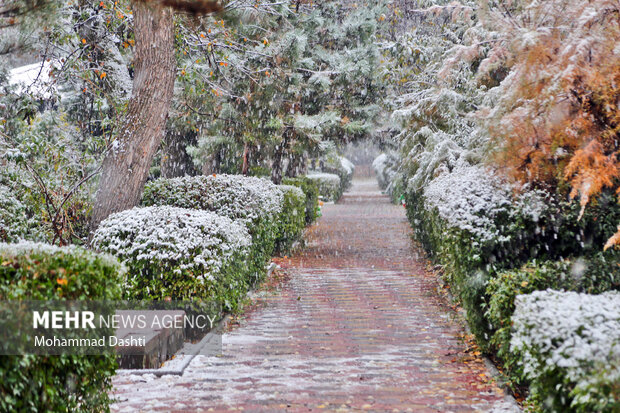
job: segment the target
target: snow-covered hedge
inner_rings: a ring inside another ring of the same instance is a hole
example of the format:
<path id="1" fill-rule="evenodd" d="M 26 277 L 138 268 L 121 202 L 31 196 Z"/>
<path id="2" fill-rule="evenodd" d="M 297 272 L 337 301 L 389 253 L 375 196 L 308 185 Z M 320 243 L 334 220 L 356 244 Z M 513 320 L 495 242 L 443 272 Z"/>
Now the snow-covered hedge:
<path id="1" fill-rule="evenodd" d="M 124 293 L 128 299 L 158 299 L 171 298 L 175 300 L 195 298 L 217 300 L 230 309 L 235 307 L 238 297 L 246 292 L 249 268 L 246 263 L 251 242 L 250 236 L 244 224 L 208 211 L 163 206 L 155 207 L 136 208 L 113 214 L 101 223 L 93 236 L 93 246 L 117 257 L 127 265 L 129 271 Z"/>
<path id="2" fill-rule="evenodd" d="M 58 247 L 39 243 L 21 242 L 17 244 L 0 243 L 0 300 L 117 300 L 121 298 L 120 287 L 125 269 L 111 256 L 99 254 L 77 247 Z M 111 388 L 111 380 L 117 365 L 114 355 L 90 356 L 60 356 L 50 357 L 27 355 L 24 356 L 0 356 L 0 412 L 43 411 L 105 411 L 110 403 L 108 392 Z"/>
<path id="3" fill-rule="evenodd" d="M 279 231 L 279 221 L 281 217 L 284 196 L 282 191 L 269 180 L 262 178 L 223 174 L 205 176 L 187 177 L 168 179 L 160 179 L 147 183 L 144 191 L 142 203 L 147 206 L 162 205 L 211 211 L 234 220 L 240 220 L 246 225 L 252 237 L 252 272 L 256 280 L 264 274 L 265 264 L 272 256 Z"/>
<path id="4" fill-rule="evenodd" d="M 343 191 L 341 184 L 341 180 L 339 176 L 335 174 L 311 171 L 306 176 L 317 184 L 320 196 L 326 201 L 332 201 L 336 202 L 342 195 Z"/>
<path id="5" fill-rule="evenodd" d="M 250 221 L 266 216 L 274 218 L 279 214 L 282 208 L 282 192 L 269 180 L 262 178 L 223 174 L 214 175 L 160 179 L 147 183 L 143 196 L 143 204 L 147 206 L 158 205 L 168 205 L 185 208 L 209 210 L 232 219 L 241 219 L 251 225 Z"/>
<path id="6" fill-rule="evenodd" d="M 620 273 L 616 259 L 612 256 L 602 252 L 595 256 L 564 259 L 556 261 L 534 260 L 527 263 L 520 268 L 502 270 L 489 279 L 486 289 L 487 302 L 485 316 L 491 325 L 493 332 L 491 343 L 499 358 L 503 361 L 503 365 L 512 382 L 522 384 L 527 380 L 524 376 L 519 356 L 510 351 L 510 345 L 512 330 L 512 316 L 515 309 L 515 300 L 517 296 L 551 288 L 557 290 L 584 292 L 595 294 L 607 291 L 620 284 Z"/>
<path id="7" fill-rule="evenodd" d="M 326 163 L 324 168 L 324 172 L 333 173 L 339 176 L 341 181 L 340 181 L 342 192 L 343 192 L 350 188 L 352 184 L 352 181 L 355 168 L 354 164 L 346 158 L 341 156 L 337 156 L 331 161 Z"/>
<path id="8" fill-rule="evenodd" d="M 498 227 L 497 218 L 503 214 L 507 214 L 512 202 L 510 188 L 481 166 L 466 166 L 449 173 L 444 173 L 432 180 L 424 190 L 427 208 L 431 209 L 436 208 L 439 215 L 451 227 L 455 227 L 471 233 L 475 238 L 474 242 L 485 242 L 495 239 L 502 239 L 504 236 Z"/>
<path id="9" fill-rule="evenodd" d="M 513 187 L 499 179 L 486 167 L 461 163 L 455 169 L 439 174 L 423 188 L 418 188 L 411 178 L 407 185 L 406 202 L 407 214 L 417 238 L 425 248 L 445 270 L 446 278 L 466 309 L 470 325 L 483 347 L 487 346 L 490 332 L 483 308 L 486 287 L 490 274 L 508 264 L 521 261 L 532 253 L 531 245 L 537 241 L 541 217 L 547 209 L 541 193 L 524 191 L 517 198 L 513 194 Z"/>
<path id="10" fill-rule="evenodd" d="M 614 412 L 620 406 L 617 401 L 606 405 L 605 401 L 617 396 L 619 382 L 613 383 L 613 377 L 618 378 L 617 370 L 620 365 L 620 292 L 612 291 L 598 295 L 594 295 L 546 290 L 518 296 L 516 300 L 516 308 L 512 319 L 514 332 L 511 342 L 512 351 L 521 355 L 525 375 L 531 382 L 531 392 L 540 402 L 545 411 L 597 411 Z M 596 373 L 603 371 L 614 373 L 608 379 L 612 382 L 605 395 L 605 388 L 592 389 L 591 382 Z"/>
<path id="11" fill-rule="evenodd" d="M 312 161 L 310 169 L 319 172 L 333 174 L 337 175 L 340 179 L 341 192 L 344 192 L 350 188 L 354 174 L 355 166 L 351 161 L 339 154 L 334 145 L 330 143 L 324 146 L 325 153 L 319 158 Z"/>
<path id="12" fill-rule="evenodd" d="M 306 196 L 302 190 L 296 186 L 286 185 L 277 186 L 284 194 L 283 206 L 280 220 L 279 221 L 279 230 L 278 237 L 276 241 L 276 250 L 280 253 L 284 253 L 289 251 L 295 242 L 301 238 L 305 225 L 305 212 Z"/>

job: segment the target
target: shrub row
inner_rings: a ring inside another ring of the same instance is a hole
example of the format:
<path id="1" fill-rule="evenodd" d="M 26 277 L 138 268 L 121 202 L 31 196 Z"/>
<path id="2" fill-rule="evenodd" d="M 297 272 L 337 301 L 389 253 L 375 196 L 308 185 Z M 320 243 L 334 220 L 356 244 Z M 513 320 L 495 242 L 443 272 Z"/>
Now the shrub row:
<path id="1" fill-rule="evenodd" d="M 395 162 L 386 154 L 382 153 L 373 160 L 372 166 L 379 185 L 381 189 L 387 189 L 389 185 L 393 182 L 396 176 L 396 171 L 394 167 Z"/>
<path id="2" fill-rule="evenodd" d="M 342 191 L 343 192 L 347 190 L 351 187 L 355 167 L 353 163 L 347 159 L 341 156 L 330 156 L 324 163 L 322 168 L 322 172 L 329 173 L 337 175 L 340 179 L 340 183 Z"/>
<path id="3" fill-rule="evenodd" d="M 525 264 L 521 268 L 501 271 L 489 280 L 486 290 L 487 304 L 485 315 L 493 332 L 491 339 L 491 344 L 504 363 L 506 370 L 510 375 L 510 379 L 516 384 L 522 384 L 526 382 L 519 355 L 511 352 L 510 345 L 512 334 L 512 315 L 515 310 L 516 297 L 547 289 L 582 292 L 596 294 L 615 289 L 620 289 L 620 273 L 617 260 L 603 252 L 587 258 L 565 259 L 554 261 L 541 261 L 533 260 Z"/>
<path id="4" fill-rule="evenodd" d="M 303 191 L 299 187 L 291 185 L 280 185 L 279 188 L 283 193 L 283 201 L 281 217 L 279 223 L 279 230 L 275 248 L 277 252 L 284 253 L 291 250 L 296 241 L 301 238 L 306 222 L 306 196 Z"/>
<path id="5" fill-rule="evenodd" d="M 143 198 L 143 207 L 114 214 L 101 223 L 95 234 L 93 241 L 95 247 L 118 256 L 129 268 L 126 295 L 131 298 L 171 299 L 175 300 L 196 298 L 218 303 L 226 310 L 235 310 L 241 298 L 265 273 L 265 266 L 275 251 L 285 253 L 300 238 L 305 226 L 306 195 L 296 186 L 276 186 L 266 179 L 233 175 L 214 175 L 157 180 L 147 184 Z"/>
<path id="6" fill-rule="evenodd" d="M 408 216 L 417 238 L 435 261 L 443 266 L 446 280 L 466 310 L 469 323 L 481 346 L 486 352 L 497 352 L 514 384 L 531 384 L 532 378 L 523 371 L 523 353 L 515 351 L 510 346 L 516 295 L 549 289 L 582 292 L 593 294 L 620 289 L 620 253 L 616 251 L 602 251 L 605 240 L 615 232 L 615 227 L 620 218 L 620 210 L 613 195 L 603 195 L 595 205 L 579 220 L 579 203 L 560 199 L 540 191 L 517 191 L 481 166 L 466 166 L 439 175 L 424 188 L 416 188 L 412 182 L 408 182 L 405 197 Z M 581 411 L 575 395 L 568 394 L 565 387 L 562 391 L 570 411 Z M 589 384 L 588 391 L 593 391 L 594 383 L 603 383 L 607 378 L 603 377 Z M 609 387 L 596 390 L 609 396 Z M 580 382 L 580 388 L 587 385 Z"/>
<path id="7" fill-rule="evenodd" d="M 115 258 L 98 254 L 76 247 L 55 247 L 44 244 L 24 242 L 17 244 L 0 244 L 0 300 L 116 300 L 120 298 L 124 269 Z M 0 356 L 0 411 L 52 411 L 57 412 L 80 411 L 106 411 L 109 404 L 108 391 L 111 387 L 111 378 L 116 368 L 115 356 L 71 356 L 67 355 L 51 356 L 24 355 L 20 356 Z"/>
<path id="8" fill-rule="evenodd" d="M 319 194 L 322 199 L 327 202 L 331 201 L 335 202 L 339 200 L 344 191 L 340 177 L 335 174 L 320 172 L 310 172 L 305 176 L 309 179 L 318 187 Z"/>
<path id="9" fill-rule="evenodd" d="M 265 264 L 271 257 L 279 231 L 278 222 L 282 210 L 283 194 L 276 186 L 266 179 L 236 175 L 221 175 L 187 177 L 168 179 L 159 179 L 146 184 L 142 202 L 144 206 L 166 205 L 180 208 L 197 209 L 211 211 L 234 220 L 239 220 L 246 225 L 252 238 L 252 242 L 250 255 L 252 259 L 251 272 L 255 280 L 259 279 L 262 275 Z"/>

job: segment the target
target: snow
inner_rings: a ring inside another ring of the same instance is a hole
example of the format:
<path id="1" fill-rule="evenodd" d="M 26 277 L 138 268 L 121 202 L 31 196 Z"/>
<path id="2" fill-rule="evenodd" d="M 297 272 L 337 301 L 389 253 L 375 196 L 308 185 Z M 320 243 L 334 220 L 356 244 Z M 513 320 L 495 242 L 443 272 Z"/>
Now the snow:
<path id="1" fill-rule="evenodd" d="M 387 156 L 384 152 L 375 158 L 372 163 L 373 168 L 377 174 L 382 173 L 385 168 L 385 167 L 387 160 Z"/>
<path id="2" fill-rule="evenodd" d="M 9 84 L 18 86 L 18 93 L 24 92 L 28 87 L 33 86 L 32 92 L 40 94 L 49 95 L 48 87 L 47 86 L 50 81 L 50 77 L 49 74 L 53 67 L 50 62 L 41 62 L 37 63 L 15 68 L 10 71 L 9 78 Z"/>
<path id="3" fill-rule="evenodd" d="M 354 171 L 355 167 L 355 165 L 349 160 L 343 157 L 339 157 L 340 163 L 342 167 L 345 171 L 347 175 L 352 175 Z"/>
<path id="4" fill-rule="evenodd" d="M 399 162 L 396 154 L 391 153 L 389 154 L 383 153 L 374 158 L 372 165 L 380 187 L 386 189 L 389 193 L 391 190 L 391 185 L 397 176 L 398 173 L 396 168 Z"/>
<path id="5" fill-rule="evenodd" d="M 340 178 L 338 175 L 334 174 L 314 171 L 310 171 L 306 176 L 311 179 L 320 181 L 324 185 L 332 186 L 335 188 L 339 188 L 340 184 Z"/>
<path id="6" fill-rule="evenodd" d="M 340 192 L 341 180 L 339 176 L 335 174 L 313 171 L 309 171 L 306 176 L 310 179 L 314 180 L 318 183 L 319 191 L 324 200 L 329 201 L 335 201 L 337 196 Z"/>
<path id="7" fill-rule="evenodd" d="M 293 193 L 295 198 L 305 200 L 305 195 L 304 193 L 299 187 L 291 185 L 278 185 L 278 188 L 284 193 L 288 192 L 292 192 Z"/>
<path id="8" fill-rule="evenodd" d="M 60 254 L 66 254 L 79 256 L 81 260 L 87 260 L 92 261 L 96 259 L 101 261 L 111 266 L 118 267 L 120 271 L 125 272 L 124 267 L 120 266 L 118 261 L 114 256 L 107 254 L 96 254 L 91 251 L 75 245 L 61 247 L 45 243 L 28 241 L 19 241 L 21 242 L 11 244 L 5 243 L 0 243 L 0 255 L 5 257 L 12 256 L 20 256 L 35 253 L 39 253 L 54 256 Z"/>

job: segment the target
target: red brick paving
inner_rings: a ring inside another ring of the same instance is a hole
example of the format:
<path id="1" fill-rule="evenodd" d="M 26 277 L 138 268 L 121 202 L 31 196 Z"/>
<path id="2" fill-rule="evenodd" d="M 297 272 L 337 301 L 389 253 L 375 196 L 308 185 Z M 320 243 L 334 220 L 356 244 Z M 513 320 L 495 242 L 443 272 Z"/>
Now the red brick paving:
<path id="1" fill-rule="evenodd" d="M 308 248 L 300 255 L 280 262 L 291 277 L 280 292 L 263 296 L 261 304 L 242 319 L 239 327 L 224 335 L 222 357 L 196 357 L 181 376 L 116 376 L 114 394 L 119 400 L 112 408 L 117 411 L 277 411 L 298 412 L 319 411 L 428 412 L 457 412 L 488 411 L 502 401 L 503 396 L 497 387 L 492 383 L 482 361 L 468 352 L 462 338 L 463 332 L 453 313 L 436 293 L 436 278 L 425 271 L 424 262 L 410 240 L 410 231 L 402 207 L 391 204 L 378 190 L 374 181 L 356 181 L 352 190 L 336 205 L 325 205 L 322 219 L 308 231 Z"/>

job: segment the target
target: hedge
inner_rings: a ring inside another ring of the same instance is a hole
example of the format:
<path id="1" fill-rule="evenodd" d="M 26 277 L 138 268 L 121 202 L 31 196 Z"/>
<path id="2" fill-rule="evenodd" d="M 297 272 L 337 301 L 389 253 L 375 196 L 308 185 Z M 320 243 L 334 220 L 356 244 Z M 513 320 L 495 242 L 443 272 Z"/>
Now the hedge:
<path id="1" fill-rule="evenodd" d="M 265 271 L 265 265 L 270 259 L 273 254 L 277 237 L 279 233 L 279 221 L 283 203 L 283 192 L 267 179 L 234 175 L 210 175 L 206 176 L 187 177 L 168 179 L 160 179 L 147 183 L 143 196 L 142 204 L 146 206 L 165 205 L 183 208 L 196 209 L 211 211 L 234 220 L 240 220 L 246 225 L 252 238 L 251 253 L 251 266 L 250 271 L 255 282 L 263 276 Z"/>
<path id="2" fill-rule="evenodd" d="M 620 366 L 620 292 L 615 291 L 594 295 L 547 290 L 517 296 L 513 318 L 514 332 L 511 342 L 511 351 L 519 355 L 524 374 L 530 381 L 530 401 L 535 403 L 538 409 L 547 412 L 617 412 L 620 407 L 618 396 L 620 385 L 618 370 Z"/>
<path id="3" fill-rule="evenodd" d="M 120 291 L 124 270 L 117 260 L 109 256 L 97 254 L 77 247 L 59 247 L 27 242 L 16 244 L 0 244 L 0 300 L 115 300 L 121 297 Z M 117 366 L 115 356 L 72 356 L 68 355 L 54 356 L 0 356 L 0 411 L 51 411 L 58 412 L 89 411 L 107 411 L 110 401 L 107 393 L 111 388 L 111 379 Z"/>
<path id="4" fill-rule="evenodd" d="M 319 207 L 319 189 L 316 181 L 303 176 L 300 177 L 283 179 L 282 183 L 285 185 L 290 185 L 299 187 L 304 193 L 306 198 L 305 201 L 305 221 L 306 225 L 309 225 L 316 221 L 318 217 Z"/>
<path id="5" fill-rule="evenodd" d="M 290 251 L 294 243 L 300 239 L 303 233 L 305 226 L 305 222 L 306 196 L 302 190 L 296 186 L 284 185 L 277 186 L 283 193 L 283 205 L 281 215 L 279 222 L 279 232 L 276 241 L 276 251 L 280 253 L 285 253 Z"/>
<path id="6" fill-rule="evenodd" d="M 502 180 L 482 166 L 460 165 L 452 171 L 440 174 L 423 188 L 418 188 L 412 179 L 407 182 L 405 196 L 407 214 L 416 237 L 435 262 L 441 264 L 444 270 L 444 277 L 466 311 L 468 322 L 482 349 L 487 352 L 497 352 L 513 384 L 527 385 L 531 380 L 523 373 L 522 353 L 515 353 L 510 347 L 512 332 L 511 327 L 515 298 L 519 294 L 550 288 L 569 291 L 595 293 L 620 289 L 620 251 L 601 251 L 605 241 L 615 232 L 620 213 L 617 198 L 609 194 L 602 194 L 579 220 L 579 202 L 566 199 L 542 191 L 516 187 Z M 596 384 L 608 383 L 609 377 L 602 377 L 578 388 L 591 392 L 604 391 L 593 389 Z M 562 397 L 573 397 L 566 393 Z M 577 252 L 580 257 L 572 257 Z"/>
<path id="7" fill-rule="evenodd" d="M 395 161 L 386 154 L 382 153 L 375 158 L 372 163 L 372 166 L 380 188 L 386 190 L 393 181 L 396 175 L 396 171 L 394 168 Z"/>
<path id="8" fill-rule="evenodd" d="M 239 299 L 247 292 L 251 281 L 248 265 L 251 239 L 244 224 L 208 211 L 164 206 L 137 208 L 113 214 L 101 223 L 93 236 L 93 246 L 119 258 L 129 269 L 124 295 L 125 299 L 180 300 L 197 299 L 216 303 L 228 310 L 236 310 Z"/>
<path id="9" fill-rule="evenodd" d="M 343 193 L 343 189 L 341 185 L 341 180 L 338 175 L 334 174 L 319 172 L 310 172 L 305 176 L 314 182 L 318 186 L 319 194 L 323 199 L 325 201 L 333 201 L 335 202 L 339 200 Z"/>

